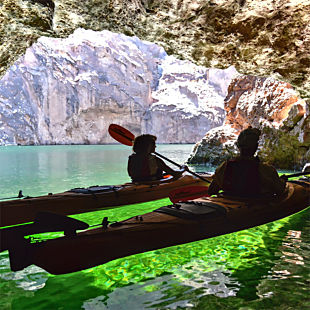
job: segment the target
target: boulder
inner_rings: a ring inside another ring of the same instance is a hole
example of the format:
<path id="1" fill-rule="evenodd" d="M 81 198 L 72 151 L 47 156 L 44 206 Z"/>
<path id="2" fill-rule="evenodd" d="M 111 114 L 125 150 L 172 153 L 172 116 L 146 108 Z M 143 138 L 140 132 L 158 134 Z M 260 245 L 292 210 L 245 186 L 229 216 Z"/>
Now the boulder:
<path id="1" fill-rule="evenodd" d="M 236 155 L 238 150 L 235 145 L 238 134 L 249 126 L 259 128 L 262 132 L 259 147 L 259 154 L 262 159 L 278 168 L 287 169 L 300 169 L 310 159 L 309 122 L 309 106 L 288 83 L 279 81 L 272 78 L 267 78 L 251 76 L 238 76 L 233 80 L 228 89 L 228 94 L 224 101 L 226 114 L 224 125 L 213 129 L 197 144 L 189 158 L 187 163 L 209 163 L 214 164 Z M 218 146 L 214 149 L 214 145 Z"/>

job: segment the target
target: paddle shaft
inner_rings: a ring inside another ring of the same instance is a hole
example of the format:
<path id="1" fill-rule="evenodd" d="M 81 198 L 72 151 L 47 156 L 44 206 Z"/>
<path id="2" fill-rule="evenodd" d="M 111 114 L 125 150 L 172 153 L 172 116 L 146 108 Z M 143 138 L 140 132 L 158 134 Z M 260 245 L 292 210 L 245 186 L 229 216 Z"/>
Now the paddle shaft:
<path id="1" fill-rule="evenodd" d="M 154 152 L 155 155 L 162 158 L 163 159 L 177 166 L 177 167 L 182 168 L 182 166 L 166 157 L 156 152 Z M 189 170 L 185 170 L 187 171 L 193 175 L 204 181 L 208 183 L 212 183 L 210 181 L 204 178 L 198 174 L 196 174 L 196 173 Z"/>
<path id="2" fill-rule="evenodd" d="M 285 176 L 288 178 L 296 177 L 310 174 L 310 172 L 301 172 L 297 173 L 288 175 Z"/>
<path id="3" fill-rule="evenodd" d="M 123 144 L 128 145 L 133 144 L 135 136 L 128 130 L 124 128 L 119 125 L 113 124 L 112 123 L 109 127 L 109 132 L 112 137 L 119 142 Z M 156 152 L 154 152 L 155 155 L 175 165 L 180 168 L 182 168 L 182 166 L 166 157 Z M 185 170 L 187 171 L 193 175 L 204 181 L 208 183 L 212 183 L 210 181 L 195 173 L 189 170 Z M 122 139 L 123 137 L 126 141 L 126 142 Z M 129 138 L 128 134 L 129 135 L 131 136 Z M 120 136 L 121 138 L 118 137 Z"/>

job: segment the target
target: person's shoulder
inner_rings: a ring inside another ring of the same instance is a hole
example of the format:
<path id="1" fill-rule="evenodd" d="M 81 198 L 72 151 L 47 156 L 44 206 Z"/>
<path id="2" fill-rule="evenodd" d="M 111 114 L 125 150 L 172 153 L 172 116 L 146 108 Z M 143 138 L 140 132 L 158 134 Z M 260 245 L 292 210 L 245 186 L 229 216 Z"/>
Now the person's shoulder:
<path id="1" fill-rule="evenodd" d="M 133 154 L 129 155 L 128 160 L 132 161 L 139 160 L 140 160 L 141 156 L 140 156 L 136 153 L 131 153 Z"/>
<path id="2" fill-rule="evenodd" d="M 271 165 L 260 161 L 259 164 L 259 166 L 265 169 L 273 170 L 277 170 Z"/>
<path id="3" fill-rule="evenodd" d="M 218 168 L 222 168 L 227 166 L 228 162 L 232 161 L 230 160 L 226 160 L 222 162 L 218 167 Z"/>
<path id="4" fill-rule="evenodd" d="M 230 160 L 226 160 L 222 162 L 216 169 L 215 173 L 218 173 L 226 169 L 227 165 L 227 164 L 229 161 Z"/>
<path id="5" fill-rule="evenodd" d="M 278 175 L 278 173 L 275 167 L 271 165 L 266 163 L 260 162 L 259 165 L 259 171 L 264 175 Z"/>
<path id="6" fill-rule="evenodd" d="M 238 157 L 232 157 L 234 158 L 229 158 L 227 159 L 222 162 L 221 163 L 218 167 L 218 168 L 222 168 L 227 166 L 229 163 L 233 163 L 238 161 L 239 160 L 241 159 Z"/>
<path id="7" fill-rule="evenodd" d="M 159 167 L 167 166 L 163 160 L 155 155 L 151 154 L 150 156 L 153 156 L 149 158 L 151 158 L 151 160 L 156 160 L 157 165 L 161 166 Z"/>

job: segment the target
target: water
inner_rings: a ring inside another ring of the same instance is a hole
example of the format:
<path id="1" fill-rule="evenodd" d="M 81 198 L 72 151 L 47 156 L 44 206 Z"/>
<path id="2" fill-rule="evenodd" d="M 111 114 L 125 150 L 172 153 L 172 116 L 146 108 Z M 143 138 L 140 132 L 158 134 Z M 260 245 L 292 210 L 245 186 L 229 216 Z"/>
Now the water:
<path id="1" fill-rule="evenodd" d="M 123 145 L 91 145 L 89 146 L 14 146 L 2 147 L 0 153 L 0 174 L 2 181 L 0 185 L 0 198 L 5 197 L 16 196 L 19 190 L 23 191 L 24 195 L 41 195 L 50 192 L 61 192 L 76 187 L 85 187 L 93 185 L 101 185 L 118 184 L 130 181 L 127 172 L 127 159 L 131 152 L 131 148 Z M 184 164 L 190 153 L 193 145 L 188 144 L 184 145 L 161 145 L 157 146 L 157 153 L 168 154 L 170 159 L 180 164 Z"/>
<path id="2" fill-rule="evenodd" d="M 62 276 L 54 276 L 35 266 L 31 266 L 22 271 L 14 273 L 9 270 L 8 252 L 0 253 L 0 309 L 85 309 L 89 310 L 106 309 L 243 309 L 310 309 L 309 297 L 310 253 L 310 222 L 309 209 L 292 216 L 281 220 L 240 232 L 192 243 L 149 252 L 119 259 L 91 269 Z M 2 147 L 0 153 L 1 197 L 15 196 L 21 188 L 25 195 L 40 195 L 49 192 L 60 192 L 70 188 L 100 184 L 119 184 L 129 180 L 126 171 L 126 162 L 131 148 L 118 145 L 108 146 L 72 146 Z M 167 198 L 156 202 L 146 203 L 104 211 L 83 214 L 76 217 L 92 224 L 99 223 L 103 216 L 118 220 L 148 211 L 168 203 Z M 181 164 L 185 161 L 193 145 L 161 145 L 157 148 L 158 152 Z M 198 166 L 197 170 L 207 169 Z"/>

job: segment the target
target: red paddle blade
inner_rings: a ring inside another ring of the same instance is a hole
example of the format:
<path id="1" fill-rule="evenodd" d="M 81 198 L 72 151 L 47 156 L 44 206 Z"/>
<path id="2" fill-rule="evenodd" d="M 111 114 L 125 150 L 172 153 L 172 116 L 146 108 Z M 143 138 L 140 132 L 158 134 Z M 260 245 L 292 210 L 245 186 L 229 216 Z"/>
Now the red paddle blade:
<path id="1" fill-rule="evenodd" d="M 169 194 L 169 199 L 170 199 L 172 203 L 176 203 L 180 202 L 185 201 L 196 199 L 200 197 L 206 197 L 211 195 L 208 195 L 208 187 L 206 186 L 190 186 L 188 187 L 181 188 L 173 190 Z"/>
<path id="2" fill-rule="evenodd" d="M 130 131 L 116 124 L 111 124 L 108 129 L 109 134 L 117 141 L 123 144 L 128 146 L 132 146 L 133 145 L 133 141 L 135 137 Z"/>

